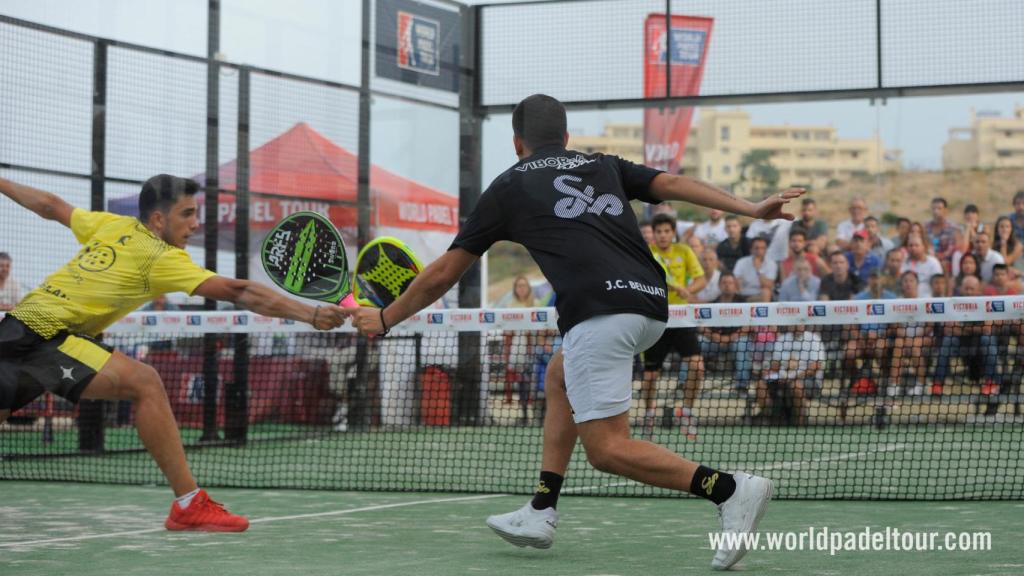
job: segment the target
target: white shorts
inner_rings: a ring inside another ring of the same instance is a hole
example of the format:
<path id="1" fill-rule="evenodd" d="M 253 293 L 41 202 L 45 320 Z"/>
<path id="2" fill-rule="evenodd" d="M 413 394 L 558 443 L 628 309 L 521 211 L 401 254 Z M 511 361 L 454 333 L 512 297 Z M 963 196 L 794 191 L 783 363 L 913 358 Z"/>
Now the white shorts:
<path id="1" fill-rule="evenodd" d="M 662 336 L 666 323 L 636 314 L 615 314 L 593 317 L 575 326 L 566 333 L 563 343 L 564 373 L 567 396 L 573 411 L 574 422 L 578 423 L 614 416 L 629 411 L 632 395 L 632 373 L 634 356 L 650 348 Z"/>

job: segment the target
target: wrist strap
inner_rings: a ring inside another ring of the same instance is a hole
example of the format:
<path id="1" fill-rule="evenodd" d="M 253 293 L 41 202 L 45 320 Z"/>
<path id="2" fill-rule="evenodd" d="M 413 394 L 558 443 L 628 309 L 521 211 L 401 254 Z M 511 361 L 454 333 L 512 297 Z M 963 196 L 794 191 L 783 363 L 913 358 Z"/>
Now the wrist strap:
<path id="1" fill-rule="evenodd" d="M 384 336 L 388 335 L 390 330 L 387 326 L 384 317 L 384 308 L 380 308 L 380 319 L 383 330 L 379 335 Z"/>

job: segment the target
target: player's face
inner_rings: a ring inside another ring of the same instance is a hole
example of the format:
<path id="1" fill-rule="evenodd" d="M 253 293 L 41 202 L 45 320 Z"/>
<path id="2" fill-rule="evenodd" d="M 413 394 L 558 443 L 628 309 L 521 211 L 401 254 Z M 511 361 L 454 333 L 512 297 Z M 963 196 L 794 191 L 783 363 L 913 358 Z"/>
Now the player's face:
<path id="1" fill-rule="evenodd" d="M 169 244 L 180 248 L 184 248 L 190 236 L 194 234 L 199 228 L 198 213 L 198 207 L 194 196 L 184 194 L 168 211 L 166 215 L 166 222 L 162 232 L 162 239 Z"/>
<path id="2" fill-rule="evenodd" d="M 660 224 L 654 228 L 654 239 L 657 247 L 662 250 L 667 250 L 675 240 L 674 231 L 670 225 L 666 224 Z"/>

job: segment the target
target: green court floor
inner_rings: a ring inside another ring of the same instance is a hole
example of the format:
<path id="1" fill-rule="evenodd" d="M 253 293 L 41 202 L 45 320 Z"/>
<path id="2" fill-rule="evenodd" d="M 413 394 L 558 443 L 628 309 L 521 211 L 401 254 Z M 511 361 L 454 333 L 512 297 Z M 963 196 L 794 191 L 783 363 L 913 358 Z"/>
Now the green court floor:
<path id="1" fill-rule="evenodd" d="M 548 551 L 515 548 L 494 536 L 482 521 L 487 515 L 510 510 L 523 504 L 523 496 L 218 489 L 212 495 L 253 520 L 251 530 L 242 534 L 167 533 L 160 527 L 170 501 L 165 488 L 58 483 L 0 482 L 0 574 L 7 576 L 72 574 L 76 576 L 178 574 L 254 575 L 307 574 L 383 575 L 523 574 L 580 576 L 708 574 L 711 555 L 707 531 L 717 525 L 715 509 L 708 503 L 691 499 L 563 497 L 557 544 Z M 816 551 L 752 551 L 741 564 L 743 573 L 833 575 L 896 574 L 1018 575 L 1024 572 L 1020 543 L 1024 537 L 1024 502 L 922 502 L 774 501 L 760 527 L 765 531 L 800 531 L 811 527 L 853 531 L 888 527 L 916 531 L 989 531 L 993 537 L 991 551 L 841 552 L 835 556 Z"/>

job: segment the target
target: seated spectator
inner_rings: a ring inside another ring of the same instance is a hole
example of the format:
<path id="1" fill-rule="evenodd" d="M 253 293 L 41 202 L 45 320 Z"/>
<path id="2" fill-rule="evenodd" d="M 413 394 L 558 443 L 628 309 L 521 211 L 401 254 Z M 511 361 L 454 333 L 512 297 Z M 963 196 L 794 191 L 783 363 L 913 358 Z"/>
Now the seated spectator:
<path id="1" fill-rule="evenodd" d="M 701 254 L 700 258 L 700 262 L 705 274 L 707 280 L 705 287 L 700 290 L 697 294 L 697 301 L 703 303 L 708 303 L 712 302 L 718 298 L 720 293 L 720 289 L 719 285 L 722 272 L 719 263 L 716 250 L 708 246 Z"/>
<path id="2" fill-rule="evenodd" d="M 877 257 L 880 262 L 884 262 L 888 252 L 894 248 L 893 242 L 881 235 L 880 223 L 874 216 L 870 216 L 865 219 L 865 229 L 868 233 L 868 243 L 869 251 Z"/>
<path id="3" fill-rule="evenodd" d="M 905 248 L 911 229 L 911 222 L 908 218 L 900 217 L 897 221 L 897 230 L 895 235 L 891 239 L 894 248 Z"/>
<path id="4" fill-rule="evenodd" d="M 965 278 L 970 277 L 978 278 L 980 282 L 979 267 L 977 257 L 972 253 L 966 253 L 957 262 L 959 270 L 954 276 L 955 280 L 953 292 L 952 296 L 960 296 L 960 290 Z"/>
<path id="5" fill-rule="evenodd" d="M 686 242 L 690 247 L 693 251 L 696 256 L 703 253 L 705 246 L 704 242 L 698 237 L 694 235 L 690 235 Z"/>
<path id="6" fill-rule="evenodd" d="M 877 387 L 874 364 L 876 359 L 879 363 L 879 371 L 884 374 L 890 358 L 889 336 L 891 329 L 887 324 L 865 322 L 842 327 L 845 338 L 843 353 L 843 372 L 847 379 L 842 392 L 845 401 L 840 407 L 840 417 L 845 418 L 846 408 L 845 398 L 852 394 L 874 394 Z M 857 293 L 852 299 L 863 300 L 890 299 L 896 295 L 882 287 L 881 274 L 876 270 L 869 274 L 866 289 Z"/>
<path id="7" fill-rule="evenodd" d="M 12 259 L 8 253 L 4 252 L 0 252 L 0 312 L 5 312 L 11 310 L 21 299 L 23 295 L 20 287 L 18 283 L 11 275 Z"/>
<path id="8" fill-rule="evenodd" d="M 535 333 L 530 331 L 509 331 L 505 333 L 502 359 L 505 367 L 505 403 L 511 403 L 512 397 L 513 385 L 517 386 L 518 398 L 521 405 L 528 402 L 530 394 L 530 379 L 533 367 L 533 359 L 530 353 L 534 345 Z M 529 280 L 524 275 L 520 275 L 515 278 L 513 286 L 513 297 L 507 306 L 511 308 L 532 308 L 538 306 Z"/>
<path id="9" fill-rule="evenodd" d="M 771 350 L 768 369 L 764 372 L 764 379 L 758 382 L 757 401 L 763 415 L 772 415 L 785 424 L 805 425 L 807 421 L 806 398 L 818 396 L 824 380 L 825 347 L 819 334 L 801 326 L 784 326 L 779 328 L 779 333 Z"/>
<path id="10" fill-rule="evenodd" d="M 836 232 L 836 245 L 839 249 L 844 251 L 849 249 L 849 245 L 854 233 L 864 228 L 864 221 L 867 216 L 867 209 L 866 202 L 861 198 L 854 198 L 849 205 L 849 209 L 850 218 L 839 223 Z"/>
<path id="11" fill-rule="evenodd" d="M 739 293 L 749 301 L 770 301 L 772 292 L 777 274 L 777 264 L 766 257 L 767 242 L 764 238 L 758 237 L 751 241 L 751 255 L 744 257 L 737 261 L 733 272 L 739 282 Z"/>
<path id="12" fill-rule="evenodd" d="M 904 249 L 899 248 L 892 248 L 886 255 L 881 274 L 882 287 L 895 293 L 899 291 L 899 279 L 905 255 Z"/>
<path id="13" fill-rule="evenodd" d="M 917 221 L 911 223 L 910 232 L 907 239 L 908 244 L 911 237 L 916 236 L 920 237 L 924 243 L 926 253 L 930 255 L 934 255 L 933 245 L 927 233 L 924 225 Z"/>
<path id="14" fill-rule="evenodd" d="M 727 235 L 725 227 L 724 213 L 720 210 L 714 209 L 709 209 L 709 220 L 697 224 L 692 230 L 692 234 L 703 242 L 707 246 L 715 246 L 726 239 Z"/>
<path id="15" fill-rule="evenodd" d="M 835 250 L 830 256 L 831 268 L 832 272 L 824 277 L 821 282 L 819 296 L 819 300 L 849 300 L 862 289 L 862 284 L 859 278 L 849 273 L 849 262 L 844 253 Z"/>
<path id="16" fill-rule="evenodd" d="M 789 277 L 793 270 L 794 264 L 798 259 L 804 259 L 811 265 L 812 273 L 819 278 L 831 272 L 828 267 L 820 257 L 812 250 L 807 250 L 808 247 L 806 241 L 805 233 L 799 229 L 795 229 L 790 231 L 787 257 L 779 263 L 779 277 L 780 281 L 784 281 Z"/>
<path id="17" fill-rule="evenodd" d="M 949 286 L 949 278 L 943 274 L 934 274 L 929 281 L 931 292 L 931 297 L 938 298 L 951 297 L 952 293 Z"/>
<path id="18" fill-rule="evenodd" d="M 998 252 L 991 249 L 991 236 L 985 231 L 975 234 L 974 252 L 978 260 L 980 271 L 980 277 L 985 282 L 990 282 L 992 277 L 992 271 L 995 265 L 1000 264 L 1005 264 L 1002 255 Z"/>
<path id="19" fill-rule="evenodd" d="M 648 221 L 644 221 L 639 224 L 640 231 L 644 241 L 648 246 L 652 246 L 654 243 L 654 238 L 652 224 Z"/>
<path id="20" fill-rule="evenodd" d="M 1018 287 L 1011 284 L 1009 277 L 1009 268 L 1004 264 L 996 264 L 993 268 L 991 282 L 986 284 L 983 289 L 983 294 L 987 296 L 999 296 L 1018 295 L 1019 291 Z"/>
<path id="21" fill-rule="evenodd" d="M 1012 202 L 1014 211 L 1006 216 L 1010 219 L 1013 229 L 1013 233 L 1016 237 L 1018 241 L 1024 242 L 1024 189 L 1020 189 L 1014 196 Z"/>
<path id="22" fill-rule="evenodd" d="M 849 263 L 850 273 L 856 276 L 864 282 L 870 272 L 881 268 L 881 260 L 870 251 L 869 242 L 869 232 L 865 229 L 854 233 L 850 245 L 850 250 L 846 252 L 846 257 Z"/>
<path id="23" fill-rule="evenodd" d="M 817 301 L 819 293 L 821 280 L 813 275 L 809 261 L 804 258 L 797 258 L 794 264 L 794 272 L 780 285 L 778 301 L 783 302 L 802 302 Z"/>
<path id="24" fill-rule="evenodd" d="M 727 353 L 732 354 L 733 380 L 736 391 L 742 394 L 748 390 L 754 361 L 753 346 L 749 336 L 751 329 L 747 326 L 733 326 L 729 327 L 702 327 L 701 349 L 703 358 L 711 358 Z M 719 279 L 719 297 L 712 302 L 718 304 L 730 304 L 747 302 L 738 292 L 738 283 L 736 278 L 731 272 L 721 272 Z"/>
<path id="25" fill-rule="evenodd" d="M 790 232 L 798 230 L 803 232 L 810 251 L 814 252 L 816 256 L 824 258 L 828 237 L 828 225 L 824 220 L 816 218 L 817 212 L 817 205 L 814 199 L 805 197 L 801 203 L 801 218 L 793 222 Z"/>
<path id="26" fill-rule="evenodd" d="M 940 347 L 938 347 L 935 371 L 932 387 L 932 395 L 939 395 L 943 394 L 946 377 L 949 372 L 950 361 L 954 356 L 980 361 L 983 382 L 981 388 L 982 395 L 989 396 L 997 394 L 999 390 L 998 373 L 999 350 L 997 337 L 994 333 L 993 326 L 987 322 L 957 322 L 943 327 Z M 964 279 L 961 289 L 963 297 L 981 296 L 981 282 L 975 277 L 969 276 Z"/>
<path id="27" fill-rule="evenodd" d="M 956 275 L 955 270 L 959 267 L 959 262 L 963 255 L 972 252 L 972 245 L 968 242 L 966 233 L 959 229 L 954 232 L 953 239 L 953 253 L 950 259 L 948 266 L 944 266 L 947 272 L 954 276 Z"/>
<path id="28" fill-rule="evenodd" d="M 161 294 L 140 308 L 143 311 L 179 311 L 180 307 L 176 304 L 168 300 L 165 294 Z"/>
<path id="29" fill-rule="evenodd" d="M 949 262 L 953 253 L 953 234 L 959 228 L 948 220 L 946 216 L 948 205 L 944 198 L 936 197 L 931 202 L 931 210 L 933 218 L 927 225 L 926 230 L 932 245 L 932 254 L 942 263 Z M 927 279 L 921 279 L 923 283 Z"/>
<path id="30" fill-rule="evenodd" d="M 1024 259 L 1020 258 L 1024 250 L 1024 243 L 1016 237 L 1013 231 L 1013 224 L 1009 217 L 1003 216 L 997 220 L 994 228 L 993 237 L 992 248 L 1001 254 L 1005 263 L 1011 270 L 1011 276 L 1017 277 L 1021 276 L 1021 271 L 1024 270 Z"/>
<path id="31" fill-rule="evenodd" d="M 961 228 L 969 245 L 973 245 L 975 240 L 975 235 L 980 232 L 987 231 L 986 227 L 981 221 L 979 209 L 975 204 L 967 204 L 964 209 L 963 215 L 964 223 Z"/>
<path id="32" fill-rule="evenodd" d="M 892 299 L 897 298 L 896 292 L 886 289 L 882 281 L 882 275 L 880 271 L 875 270 L 868 274 L 868 280 L 864 289 L 856 294 L 852 299 L 861 300 Z"/>
<path id="33" fill-rule="evenodd" d="M 908 255 L 901 268 L 901 272 L 912 271 L 917 274 L 922 298 L 931 297 L 929 281 L 933 275 L 945 273 L 938 259 L 927 254 L 924 242 L 921 236 L 912 234 L 908 240 Z"/>
<path id="34" fill-rule="evenodd" d="M 910 370 L 914 377 L 914 383 L 907 393 L 912 396 L 920 396 L 924 391 L 927 378 L 927 352 L 933 343 L 932 326 L 924 323 L 908 322 L 891 324 L 892 348 L 892 356 L 890 364 L 890 378 L 887 394 L 892 397 L 898 394 L 903 375 Z M 918 277 L 914 272 L 908 271 L 901 276 L 901 298 L 918 298 Z M 934 275 L 932 279 L 933 296 L 936 286 L 934 282 L 937 278 L 945 281 L 945 275 Z M 937 286 L 941 291 L 945 286 Z"/>
<path id="35" fill-rule="evenodd" d="M 750 254 L 750 242 L 743 234 L 741 225 L 737 216 L 730 215 L 725 218 L 725 224 L 727 236 L 725 241 L 719 243 L 716 247 L 716 252 L 722 266 L 722 270 L 732 272 L 738 260 Z"/>

